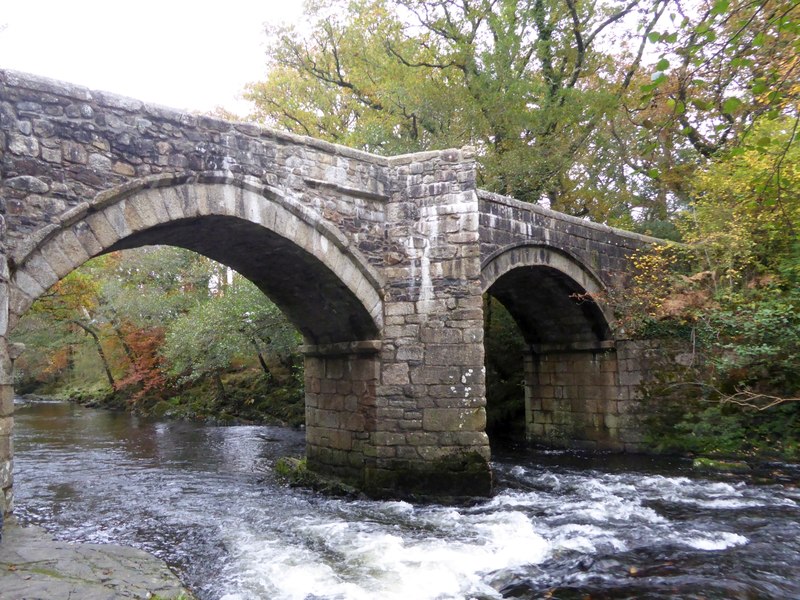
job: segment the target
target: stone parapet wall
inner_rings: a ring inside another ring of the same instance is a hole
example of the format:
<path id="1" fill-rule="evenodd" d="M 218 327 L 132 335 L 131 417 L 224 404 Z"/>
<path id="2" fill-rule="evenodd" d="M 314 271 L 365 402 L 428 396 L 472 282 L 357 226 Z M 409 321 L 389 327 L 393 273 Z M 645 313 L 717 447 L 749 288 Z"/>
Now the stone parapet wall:
<path id="1" fill-rule="evenodd" d="M 188 114 L 136 100 L 11 71 L 0 70 L 0 147 L 5 149 L 0 164 L 3 173 L 2 206 L 8 228 L 6 245 L 10 251 L 44 224 L 57 223 L 61 214 L 96 197 L 100 192 L 155 175 L 222 172 L 236 176 L 254 178 L 326 216 L 376 263 L 382 262 L 382 249 L 373 242 L 382 231 L 384 219 L 383 203 L 391 196 L 391 170 L 388 159 L 314 139 L 289 134 L 247 123 L 233 123 L 205 116 Z"/>
<path id="2" fill-rule="evenodd" d="M 479 190 L 480 206 L 480 243 L 482 260 L 486 265 L 499 254 L 508 249 L 523 245 L 539 245 L 558 249 L 573 258 L 606 286 L 613 287 L 622 284 L 622 279 L 630 270 L 629 258 L 632 253 L 662 240 L 625 231 L 553 211 L 537 205 L 521 202 L 512 198 Z"/>

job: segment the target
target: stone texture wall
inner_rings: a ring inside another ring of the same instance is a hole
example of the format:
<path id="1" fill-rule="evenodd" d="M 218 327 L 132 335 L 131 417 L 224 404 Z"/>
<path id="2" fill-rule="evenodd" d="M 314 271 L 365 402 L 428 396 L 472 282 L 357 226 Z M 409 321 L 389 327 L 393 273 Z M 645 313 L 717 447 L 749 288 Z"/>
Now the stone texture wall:
<path id="1" fill-rule="evenodd" d="M 492 479 L 488 467 L 489 447 L 485 429 L 485 387 L 483 365 L 483 327 L 477 209 L 474 156 L 468 151 L 448 151 L 392 159 L 397 174 L 398 190 L 387 207 L 388 235 L 396 254 L 388 255 L 383 275 L 387 278 L 381 378 L 378 390 L 376 456 L 367 464 L 367 485 L 381 495 L 392 489 L 410 489 L 420 481 L 434 493 L 454 496 L 489 493 Z"/>
<path id="2" fill-rule="evenodd" d="M 323 346 L 304 346 L 305 370 L 307 461 L 311 470 L 341 479 L 359 486 L 363 484 L 363 471 L 366 458 L 376 454 L 375 440 L 371 438 L 376 430 L 376 389 L 380 373 L 380 367 L 377 354 L 381 345 L 373 343 Z"/>
<path id="3" fill-rule="evenodd" d="M 698 358 L 693 356 L 687 344 L 677 340 L 648 339 L 644 340 L 617 340 L 605 350 L 596 351 L 557 353 L 539 355 L 532 353 L 525 355 L 526 433 L 529 441 L 547 446 L 623 452 L 646 452 L 644 420 L 648 417 L 646 404 L 642 402 L 649 389 L 660 391 L 672 381 L 684 381 Z"/>
<path id="4" fill-rule="evenodd" d="M 507 197 L 480 190 L 480 252 L 485 267 L 492 259 L 508 249 L 522 245 L 540 245 L 558 249 L 572 257 L 587 270 L 596 276 L 605 286 L 612 287 L 624 284 L 624 280 L 630 269 L 629 258 L 632 252 L 646 247 L 659 240 L 653 238 L 591 222 Z"/>
<path id="5" fill-rule="evenodd" d="M 538 356 L 528 355 L 525 362 L 526 374 L 527 435 L 531 442 L 552 446 L 592 450 L 639 451 L 640 433 L 633 414 L 633 404 L 628 398 L 628 387 L 620 384 L 620 366 L 616 349 L 603 351 L 591 352 L 557 353 Z"/>

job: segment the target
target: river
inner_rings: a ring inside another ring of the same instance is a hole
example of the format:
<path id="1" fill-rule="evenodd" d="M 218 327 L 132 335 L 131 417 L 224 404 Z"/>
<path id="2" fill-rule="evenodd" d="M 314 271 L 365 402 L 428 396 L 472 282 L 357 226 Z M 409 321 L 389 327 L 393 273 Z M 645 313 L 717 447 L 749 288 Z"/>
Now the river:
<path id="1" fill-rule="evenodd" d="M 688 461 L 507 450 L 496 454 L 497 492 L 493 498 L 465 507 L 335 499 L 281 485 L 273 477 L 272 466 L 278 456 L 303 453 L 303 432 L 264 426 L 212 426 L 194 423 L 159 421 L 60 403 L 39 402 L 17 408 L 15 431 L 15 477 L 16 515 L 23 521 L 43 526 L 62 540 L 123 543 L 143 548 L 166 560 L 201 600 L 435 600 L 520 598 L 593 599 L 800 599 L 800 468 L 773 464 L 765 474 L 768 482 L 755 475 L 707 478 L 694 473 Z"/>

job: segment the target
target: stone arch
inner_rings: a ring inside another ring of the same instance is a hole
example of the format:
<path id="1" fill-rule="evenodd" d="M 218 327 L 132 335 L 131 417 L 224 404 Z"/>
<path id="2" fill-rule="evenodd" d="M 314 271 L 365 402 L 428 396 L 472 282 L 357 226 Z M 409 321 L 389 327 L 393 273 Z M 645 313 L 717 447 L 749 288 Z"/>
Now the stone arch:
<path id="1" fill-rule="evenodd" d="M 602 280 L 575 256 L 553 246 L 522 244 L 496 253 L 485 260 L 482 269 L 482 289 L 503 304 L 517 323 L 525 340 L 526 348 L 519 359 L 524 379 L 524 394 L 518 400 L 517 409 L 524 417 L 524 432 L 529 441 L 550 446 L 598 449 L 619 449 L 617 359 L 610 312 L 598 299 L 605 290 Z M 506 424 L 509 431 L 523 425 L 517 419 Z"/>
<path id="2" fill-rule="evenodd" d="M 258 180 L 214 172 L 199 175 L 155 176 L 102 192 L 90 203 L 84 203 L 63 214 L 59 223 L 47 226 L 11 257 L 12 269 L 9 324 L 12 329 L 33 302 L 57 281 L 92 257 L 117 250 L 155 244 L 177 245 L 198 252 L 234 268 L 256 283 L 287 315 L 312 345 L 376 339 L 383 324 L 382 278 L 342 233 L 323 220 L 322 216 Z"/>
<path id="3" fill-rule="evenodd" d="M 522 244 L 495 252 L 483 261 L 481 272 L 482 290 L 494 296 L 507 307 L 519 324 L 528 343 L 538 345 L 586 345 L 610 340 L 613 318 L 609 309 L 598 299 L 606 289 L 602 280 L 573 255 L 553 246 Z"/>

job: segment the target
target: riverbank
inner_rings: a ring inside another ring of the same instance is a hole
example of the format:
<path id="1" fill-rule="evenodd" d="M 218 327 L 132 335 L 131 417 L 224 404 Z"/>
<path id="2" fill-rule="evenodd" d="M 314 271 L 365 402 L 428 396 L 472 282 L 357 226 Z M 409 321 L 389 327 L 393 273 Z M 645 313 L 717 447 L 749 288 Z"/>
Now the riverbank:
<path id="1" fill-rule="evenodd" d="M 60 400 L 73 402 L 87 407 L 126 411 L 148 417 L 199 421 L 225 424 L 244 423 L 299 427 L 305 423 L 305 399 L 303 393 L 302 378 L 282 373 L 280 377 L 265 377 L 260 372 L 250 369 L 221 375 L 218 386 L 209 381 L 202 381 L 172 389 L 165 393 L 155 393 L 134 399 L 129 390 L 113 390 L 100 382 L 87 381 L 37 386 L 30 383 L 19 387 L 18 391 L 22 400 Z"/>
<path id="2" fill-rule="evenodd" d="M 79 544 L 55 541 L 40 527 L 18 525 L 13 518 L 6 522 L 0 547 L 0 600 L 51 600 L 57 598 L 78 598 L 82 600 L 133 599 L 179 599 L 188 600 L 192 597 L 163 561 L 143 551 L 128 547 L 109 544 Z"/>

